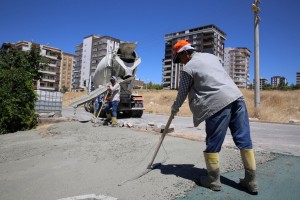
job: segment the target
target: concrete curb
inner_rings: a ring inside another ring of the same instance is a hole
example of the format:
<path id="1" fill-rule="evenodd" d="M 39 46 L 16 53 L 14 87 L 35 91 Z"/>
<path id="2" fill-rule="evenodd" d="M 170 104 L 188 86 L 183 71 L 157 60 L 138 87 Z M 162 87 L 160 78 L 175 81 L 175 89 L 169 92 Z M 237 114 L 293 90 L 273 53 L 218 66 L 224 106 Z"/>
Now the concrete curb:
<path id="1" fill-rule="evenodd" d="M 45 124 L 49 124 L 63 122 L 72 121 L 72 119 L 65 117 L 61 117 L 57 118 L 55 117 L 53 118 L 39 118 L 38 120 L 38 124 L 40 125 Z"/>
<path id="2" fill-rule="evenodd" d="M 296 121 L 284 122 L 274 122 L 261 120 L 253 118 L 249 118 L 249 121 L 252 122 L 265 123 L 276 124 L 291 125 L 300 125 L 300 122 Z"/>
<path id="3" fill-rule="evenodd" d="M 249 118 L 249 121 L 252 122 L 267 123 L 278 124 L 293 125 L 300 125 L 300 120 L 290 119 L 289 122 L 274 122 L 262 120 L 260 120 L 256 118 Z M 153 115 L 159 115 L 168 116 L 165 114 L 161 114 L 155 113 L 143 112 L 145 113 Z M 179 115 L 177 116 L 180 117 L 191 117 L 193 116 Z"/>

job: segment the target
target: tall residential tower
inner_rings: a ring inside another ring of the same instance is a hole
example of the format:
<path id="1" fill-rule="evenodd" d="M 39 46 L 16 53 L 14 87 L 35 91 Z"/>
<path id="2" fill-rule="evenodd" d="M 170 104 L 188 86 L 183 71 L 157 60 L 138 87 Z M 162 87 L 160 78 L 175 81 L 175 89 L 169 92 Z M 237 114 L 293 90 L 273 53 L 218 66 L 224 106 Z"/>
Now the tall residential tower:
<path id="1" fill-rule="evenodd" d="M 281 83 L 286 84 L 287 84 L 287 79 L 285 77 L 281 76 L 272 76 L 271 79 L 271 86 L 274 87 L 278 87 Z"/>
<path id="2" fill-rule="evenodd" d="M 84 83 L 86 83 L 94 73 L 96 69 L 98 64 L 101 60 L 107 53 L 111 52 L 119 47 L 120 40 L 118 39 L 107 36 L 102 36 L 102 37 L 95 35 L 85 36 L 82 43 L 76 46 L 76 52 L 75 50 L 76 58 L 76 64 L 73 71 L 73 78 L 72 80 L 73 90 L 82 89 L 85 87 Z"/>
<path id="3" fill-rule="evenodd" d="M 182 69 L 183 65 L 181 64 L 174 64 L 172 61 L 173 57 L 173 53 L 172 48 L 177 41 L 185 39 L 190 41 L 193 47 L 195 47 L 196 51 L 200 52 L 204 52 L 213 54 L 219 57 L 224 63 L 224 42 L 226 39 L 226 34 L 214 25 L 205 26 L 186 30 L 185 30 L 168 34 L 165 35 L 165 56 L 163 60 L 163 66 L 162 73 L 164 89 L 178 89 L 180 78 L 180 73 Z"/>
<path id="4" fill-rule="evenodd" d="M 61 65 L 60 76 L 60 81 L 59 88 L 63 88 L 69 90 L 67 91 L 71 91 L 72 87 L 72 75 L 73 69 L 75 65 L 75 55 L 63 52 L 62 53 Z"/>
<path id="5" fill-rule="evenodd" d="M 249 84 L 250 84 L 249 80 L 250 76 L 249 74 L 250 60 L 251 51 L 244 47 L 239 47 L 237 48 L 225 48 L 225 52 L 224 67 L 226 71 L 233 80 L 238 87 L 241 88 L 247 89 Z"/>

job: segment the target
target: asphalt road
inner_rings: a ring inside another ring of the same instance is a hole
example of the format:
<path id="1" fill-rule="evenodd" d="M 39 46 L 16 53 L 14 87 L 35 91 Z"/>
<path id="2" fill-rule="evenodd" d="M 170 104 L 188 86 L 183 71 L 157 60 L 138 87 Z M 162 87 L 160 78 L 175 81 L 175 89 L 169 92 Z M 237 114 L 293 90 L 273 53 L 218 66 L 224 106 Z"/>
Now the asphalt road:
<path id="1" fill-rule="evenodd" d="M 299 146 L 300 138 L 300 124 L 289 124 L 271 123 L 252 121 L 250 123 L 251 134 L 255 150 L 257 150 L 285 154 L 297 156 L 300 156 L 300 144 Z M 193 127 L 192 121 L 192 117 L 184 117 L 176 116 L 172 123 L 174 126 L 175 132 L 179 132 L 194 135 L 198 135 L 205 138 L 205 123 L 201 123 L 197 128 Z M 160 123 L 167 122 L 168 116 L 148 114 L 145 114 L 142 116 L 143 120 L 155 122 Z M 225 146 L 234 146 L 231 135 L 229 130 L 228 130 L 224 143 Z"/>
<path id="2" fill-rule="evenodd" d="M 255 122 L 251 122 L 250 127 L 251 125 L 251 130 L 252 136 L 256 149 L 262 149 L 266 151 L 284 154 L 292 155 L 296 156 L 300 156 L 300 144 L 299 146 L 300 138 L 300 125 L 285 124 L 267 123 Z"/>
<path id="3" fill-rule="evenodd" d="M 255 121 L 250 121 L 251 136 L 253 141 L 254 147 L 257 150 L 297 156 L 300 156 L 300 124 L 269 123 L 265 122 Z M 172 122 L 171 126 L 174 127 L 175 133 L 187 138 L 195 138 L 205 140 L 205 122 L 201 123 L 198 127 L 194 127 L 193 124 L 192 117 L 175 116 Z M 153 123 L 159 126 L 165 125 L 168 120 L 169 116 L 144 113 L 142 118 L 121 119 L 118 121 L 128 121 L 141 127 L 146 127 L 148 123 Z M 80 120 L 87 120 L 91 119 L 92 115 L 84 110 L 82 107 L 76 108 L 76 117 Z M 74 117 L 74 109 L 70 107 L 63 107 L 62 115 L 65 117 Z M 224 142 L 224 146 L 234 147 L 234 145 L 229 129 L 227 135 Z"/>

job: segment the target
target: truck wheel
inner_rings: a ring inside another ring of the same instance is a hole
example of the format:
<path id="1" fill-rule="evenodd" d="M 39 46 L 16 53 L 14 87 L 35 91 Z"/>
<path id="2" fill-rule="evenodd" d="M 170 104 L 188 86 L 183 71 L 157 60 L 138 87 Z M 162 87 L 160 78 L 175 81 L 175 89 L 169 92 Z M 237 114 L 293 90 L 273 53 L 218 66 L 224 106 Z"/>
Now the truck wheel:
<path id="1" fill-rule="evenodd" d="M 94 101 L 90 101 L 84 104 L 85 111 L 86 110 L 88 112 L 93 113 L 94 111 Z"/>
<path id="2" fill-rule="evenodd" d="M 143 114 L 143 110 L 133 110 L 132 113 L 132 117 L 135 118 L 141 118 Z"/>
<path id="3" fill-rule="evenodd" d="M 123 111 L 123 117 L 126 118 L 130 118 L 132 115 L 132 111 L 128 110 L 130 111 Z"/>

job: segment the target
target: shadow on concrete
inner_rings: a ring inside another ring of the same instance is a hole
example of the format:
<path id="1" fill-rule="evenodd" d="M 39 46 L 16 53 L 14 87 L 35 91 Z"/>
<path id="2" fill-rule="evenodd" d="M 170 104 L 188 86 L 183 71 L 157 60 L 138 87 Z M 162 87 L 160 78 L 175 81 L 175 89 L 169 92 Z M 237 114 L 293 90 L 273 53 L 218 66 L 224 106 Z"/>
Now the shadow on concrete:
<path id="1" fill-rule="evenodd" d="M 206 177 L 207 173 L 206 169 L 197 168 L 192 164 L 170 164 L 166 165 L 160 165 L 155 168 L 160 170 L 162 174 L 170 175 L 174 175 L 194 182 L 197 186 L 203 187 L 200 183 L 200 177 L 205 175 Z M 222 184 L 224 184 L 237 190 L 248 192 L 236 182 L 225 177 L 221 175 L 220 179 Z"/>

